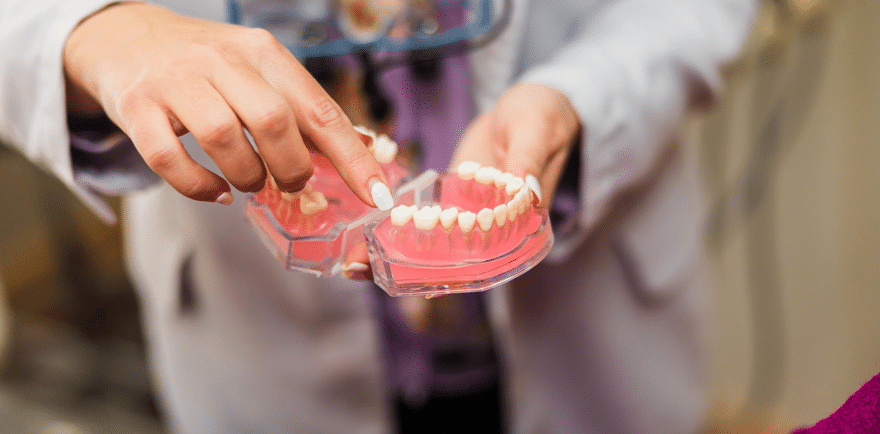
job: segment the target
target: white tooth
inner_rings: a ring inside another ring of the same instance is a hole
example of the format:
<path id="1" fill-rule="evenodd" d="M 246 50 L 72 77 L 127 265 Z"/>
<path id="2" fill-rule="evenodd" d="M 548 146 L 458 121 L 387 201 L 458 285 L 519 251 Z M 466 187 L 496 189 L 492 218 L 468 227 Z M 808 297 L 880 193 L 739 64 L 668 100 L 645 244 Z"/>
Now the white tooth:
<path id="1" fill-rule="evenodd" d="M 485 232 L 490 231 L 494 220 L 494 216 L 492 210 L 488 208 L 482 208 L 477 214 L 477 221 L 481 229 Z"/>
<path id="2" fill-rule="evenodd" d="M 458 218 L 458 224 L 460 229 L 465 233 L 470 233 L 473 229 L 476 222 L 476 214 L 470 211 L 467 211 L 459 213 Z"/>
<path id="3" fill-rule="evenodd" d="M 496 176 L 495 180 L 495 184 L 496 188 L 501 189 L 505 189 L 507 184 L 513 179 L 513 175 L 505 172 L 500 174 Z"/>
<path id="4" fill-rule="evenodd" d="M 515 199 L 507 203 L 507 219 L 510 221 L 514 221 L 518 215 L 519 205 Z"/>
<path id="5" fill-rule="evenodd" d="M 478 182 L 486 185 L 493 184 L 496 176 L 500 174 L 500 172 L 498 169 L 491 167 L 481 167 L 475 172 L 474 179 Z"/>
<path id="6" fill-rule="evenodd" d="M 398 149 L 398 145 L 385 134 L 381 134 L 375 139 L 374 143 L 373 152 L 376 159 L 379 163 L 387 164 L 391 162 L 395 159 Z"/>
<path id="7" fill-rule="evenodd" d="M 300 209 L 304 215 L 314 215 L 325 210 L 328 206 L 328 203 L 324 195 L 320 192 L 311 192 L 306 194 L 302 194 L 300 198 Z"/>
<path id="8" fill-rule="evenodd" d="M 470 161 L 460 163 L 457 169 L 457 172 L 460 178 L 467 180 L 473 179 L 475 174 L 480 167 L 478 163 Z"/>
<path id="9" fill-rule="evenodd" d="M 507 184 L 505 188 L 506 193 L 511 196 L 517 193 L 525 184 L 524 180 L 519 177 L 513 177 Z"/>
<path id="10" fill-rule="evenodd" d="M 517 205 L 517 213 L 521 214 L 525 212 L 528 206 L 528 188 L 523 188 L 514 196 L 514 200 Z"/>
<path id="11" fill-rule="evenodd" d="M 439 220 L 439 213 L 435 212 L 432 208 L 427 206 L 413 214 L 413 220 L 416 228 L 422 230 L 430 230 L 435 227 Z"/>
<path id="12" fill-rule="evenodd" d="M 442 208 L 438 205 L 435 205 L 430 208 L 438 214 L 439 214 L 442 212 Z"/>
<path id="13" fill-rule="evenodd" d="M 440 213 L 440 222 L 446 230 L 450 230 L 455 223 L 458 219 L 459 212 L 457 208 L 452 207 L 444 210 Z"/>
<path id="14" fill-rule="evenodd" d="M 392 209 L 390 216 L 392 224 L 396 226 L 403 226 L 411 220 L 415 211 L 410 206 L 400 205 Z"/>
<path id="15" fill-rule="evenodd" d="M 507 204 L 500 204 L 493 209 L 494 216 L 496 225 L 500 228 L 504 226 L 506 222 L 507 214 Z"/>

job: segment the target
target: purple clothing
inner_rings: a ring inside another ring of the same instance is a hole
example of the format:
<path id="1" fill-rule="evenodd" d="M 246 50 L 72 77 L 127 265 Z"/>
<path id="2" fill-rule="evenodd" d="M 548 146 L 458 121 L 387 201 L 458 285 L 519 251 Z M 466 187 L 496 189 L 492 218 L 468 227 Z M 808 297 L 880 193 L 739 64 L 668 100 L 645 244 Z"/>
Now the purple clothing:
<path id="1" fill-rule="evenodd" d="M 880 434 L 880 373 L 866 383 L 837 410 L 827 418 L 820 421 L 811 428 L 804 428 L 794 431 L 793 434 L 830 434 L 834 433 L 849 434 Z"/>

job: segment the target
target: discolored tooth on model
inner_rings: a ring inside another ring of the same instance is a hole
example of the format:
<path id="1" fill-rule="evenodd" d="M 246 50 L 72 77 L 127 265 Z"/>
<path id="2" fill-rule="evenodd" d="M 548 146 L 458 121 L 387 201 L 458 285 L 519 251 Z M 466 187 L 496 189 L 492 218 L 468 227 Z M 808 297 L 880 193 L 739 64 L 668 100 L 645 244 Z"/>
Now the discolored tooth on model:
<path id="1" fill-rule="evenodd" d="M 506 193 L 511 196 L 515 194 L 520 190 L 521 190 L 525 183 L 523 179 L 519 177 L 514 177 L 506 184 L 505 189 Z"/>
<path id="2" fill-rule="evenodd" d="M 500 170 L 492 167 L 481 167 L 475 172 L 474 179 L 478 182 L 485 185 L 489 185 L 494 183 L 497 175 L 500 175 Z"/>
<path id="3" fill-rule="evenodd" d="M 291 193 L 279 190 L 281 199 L 284 201 L 288 202 L 292 202 L 298 197 L 300 197 L 301 193 L 299 192 L 295 193 Z"/>
<path id="4" fill-rule="evenodd" d="M 475 225 L 476 221 L 476 214 L 469 211 L 465 211 L 458 214 L 458 225 L 461 230 L 465 233 L 470 233 L 473 229 Z"/>
<path id="5" fill-rule="evenodd" d="M 403 226 L 411 220 L 415 211 L 412 207 L 404 205 L 400 205 L 394 208 L 393 208 L 390 215 L 391 223 L 396 226 Z"/>
<path id="6" fill-rule="evenodd" d="M 500 228 L 504 226 L 506 222 L 507 216 L 507 204 L 500 204 L 493 209 L 493 212 L 496 225 Z"/>
<path id="7" fill-rule="evenodd" d="M 494 216 L 492 210 L 488 208 L 482 208 L 477 214 L 477 221 L 482 231 L 487 232 L 491 230 L 492 224 L 494 220 Z"/>
<path id="8" fill-rule="evenodd" d="M 398 144 L 385 134 L 380 134 L 374 141 L 373 152 L 374 156 L 379 163 L 386 164 L 392 162 L 395 158 L 398 151 Z"/>
<path id="9" fill-rule="evenodd" d="M 413 214 L 413 221 L 416 228 L 422 230 L 430 230 L 435 227 L 439 220 L 439 213 L 430 207 L 426 206 Z"/>
<path id="10" fill-rule="evenodd" d="M 457 168 L 457 172 L 460 178 L 464 180 L 468 180 L 473 179 L 476 172 L 480 169 L 480 165 L 478 163 L 470 161 L 466 161 L 459 164 Z"/>
<path id="11" fill-rule="evenodd" d="M 311 192 L 307 194 L 302 194 L 300 198 L 300 209 L 304 215 L 315 215 L 327 209 L 328 203 L 324 195 L 320 192 Z"/>
<path id="12" fill-rule="evenodd" d="M 440 222 L 445 230 L 450 230 L 455 223 L 457 222 L 459 213 L 458 208 L 453 207 L 443 210 L 440 214 Z"/>
<path id="13" fill-rule="evenodd" d="M 515 177 L 511 174 L 505 172 L 497 175 L 494 181 L 496 188 L 501 189 L 505 189 L 507 184 Z"/>

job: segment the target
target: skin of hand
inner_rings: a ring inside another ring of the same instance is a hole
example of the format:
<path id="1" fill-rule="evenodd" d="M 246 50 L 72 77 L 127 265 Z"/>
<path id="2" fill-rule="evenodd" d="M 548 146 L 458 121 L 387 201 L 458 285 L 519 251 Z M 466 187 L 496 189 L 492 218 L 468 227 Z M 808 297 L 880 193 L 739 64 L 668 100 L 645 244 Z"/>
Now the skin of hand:
<path id="1" fill-rule="evenodd" d="M 505 92 L 493 108 L 477 117 L 466 130 L 453 158 L 450 167 L 454 170 L 462 161 L 473 161 L 498 168 L 524 178 L 530 174 L 536 178 L 542 191 L 539 206 L 548 207 L 573 145 L 581 134 L 580 118 L 571 103 L 563 93 L 551 87 L 537 83 L 521 83 L 512 87 Z M 349 255 L 347 263 L 369 264 L 365 250 L 362 255 Z M 361 276 L 370 276 L 370 272 L 364 272 Z M 351 275 L 355 278 L 361 275 Z"/>
<path id="2" fill-rule="evenodd" d="M 70 116 L 95 116 L 104 113 L 129 136 L 148 165 L 180 193 L 195 200 L 231 204 L 230 184 L 240 191 L 253 192 L 265 186 L 267 170 L 282 191 L 300 191 L 314 172 L 309 149 L 321 152 L 331 160 L 349 187 L 368 205 L 375 206 L 376 182 L 388 185 L 379 166 L 342 110 L 285 47 L 266 31 L 181 16 L 159 6 L 139 3 L 121 3 L 101 10 L 83 20 L 69 35 L 63 54 Z M 225 179 L 198 164 L 186 152 L 178 137 L 190 131 L 210 158 L 217 164 Z M 245 128 L 255 140 L 256 151 L 246 138 Z"/>
<path id="3" fill-rule="evenodd" d="M 552 202 L 552 197 L 574 144 L 581 135 L 580 118 L 569 100 L 561 91 L 539 83 L 520 83 L 508 89 L 490 110 L 480 115 L 466 130 L 453 158 L 450 167 L 454 170 L 462 161 L 471 161 L 494 167 L 525 179 L 530 175 L 536 178 L 540 186 L 540 206 L 547 208 Z"/>

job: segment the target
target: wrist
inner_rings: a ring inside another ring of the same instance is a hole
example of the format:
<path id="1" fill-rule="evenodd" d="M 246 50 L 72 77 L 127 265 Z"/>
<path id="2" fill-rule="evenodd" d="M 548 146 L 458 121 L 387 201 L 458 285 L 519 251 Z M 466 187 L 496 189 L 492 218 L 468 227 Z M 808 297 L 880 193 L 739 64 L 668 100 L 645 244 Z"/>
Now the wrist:
<path id="1" fill-rule="evenodd" d="M 109 3 L 89 14 L 79 21 L 68 36 L 62 52 L 63 71 L 65 76 L 67 112 L 70 117 L 79 118 L 91 118 L 100 116 L 104 113 L 97 96 L 97 89 L 95 77 L 96 65 L 95 61 L 103 52 L 93 43 L 95 34 L 99 38 L 107 39 L 113 29 L 107 22 L 111 21 L 104 15 L 108 11 L 135 3 L 122 1 Z"/>

